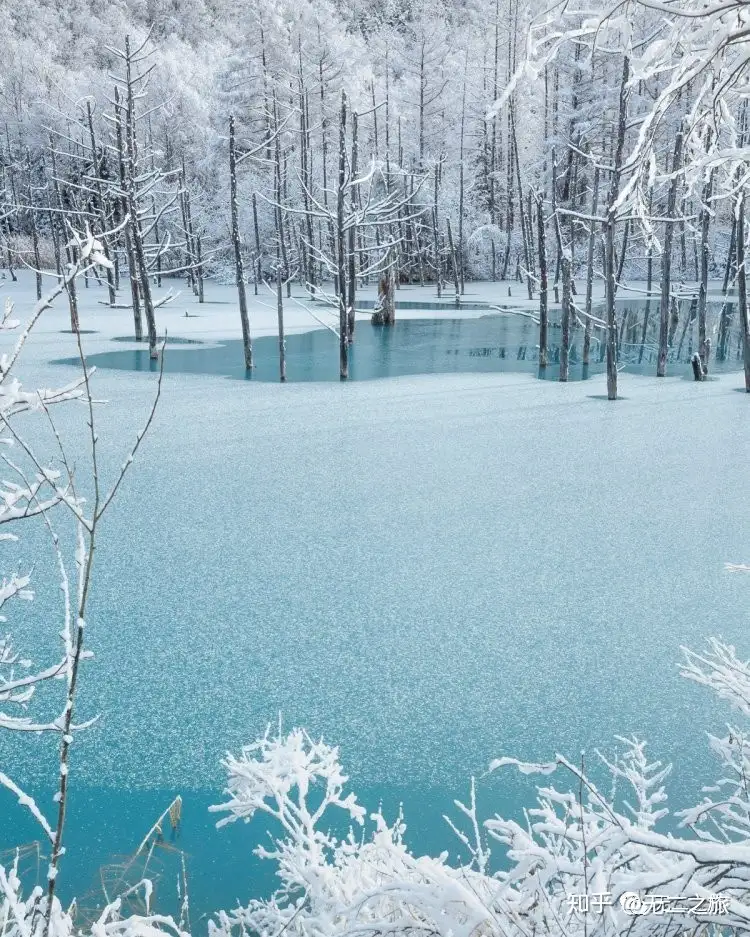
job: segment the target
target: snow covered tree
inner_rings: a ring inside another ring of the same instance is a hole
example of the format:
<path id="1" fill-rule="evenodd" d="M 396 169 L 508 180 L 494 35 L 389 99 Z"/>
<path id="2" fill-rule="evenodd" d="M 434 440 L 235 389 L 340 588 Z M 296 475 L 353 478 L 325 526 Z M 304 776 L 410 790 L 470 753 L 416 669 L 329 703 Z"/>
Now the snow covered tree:
<path id="1" fill-rule="evenodd" d="M 18 363 L 28 338 L 46 310 L 71 282 L 96 266 L 112 267 L 101 242 L 89 233 L 82 237 L 73 232 L 77 259 L 60 278 L 56 287 L 33 308 L 12 349 L 0 359 L 0 438 L 5 454 L 1 457 L 8 476 L 0 486 L 0 525 L 10 525 L 2 538 L 6 543 L 16 541 L 18 524 L 37 517 L 47 530 L 58 576 L 61 596 L 60 657 L 51 663 L 34 666 L 28 653 L 21 653 L 8 634 L 0 638 L 0 731 L 54 734 L 60 739 L 54 821 L 13 779 L 6 770 L 0 770 L 0 788 L 12 794 L 37 823 L 50 853 L 45 887 L 38 886 L 23 898 L 17 865 L 0 869 L 0 917 L 3 933 L 15 937 L 63 937 L 74 932 L 70 912 L 63 909 L 57 897 L 57 884 L 65 849 L 65 829 L 75 736 L 93 722 L 78 719 L 79 672 L 92 655 L 86 646 L 87 612 L 92 585 L 92 570 L 101 521 L 117 494 L 153 417 L 161 386 L 161 374 L 154 404 L 145 425 L 112 484 L 106 488 L 99 466 L 99 447 L 90 377 L 79 334 L 76 339 L 81 363 L 80 376 L 61 388 L 25 391 L 17 377 Z M 58 429 L 53 412 L 54 406 L 74 399 L 85 404 L 89 434 L 90 477 L 75 469 L 78 461 Z M 105 933 L 151 934 L 162 924 L 176 928 L 165 919 L 121 920 L 118 901 L 103 910 L 99 924 Z M 59 466 L 29 443 L 21 423 L 34 413 L 52 429 Z M 14 572 L 4 578 L 0 587 L 0 606 L 5 612 L 14 602 L 33 599 L 29 573 Z M 44 685 L 60 683 L 59 698 L 54 715 L 35 718 L 27 713 L 37 690 Z M 7 301 L 0 325 L 0 333 L 19 329 L 21 323 L 13 318 L 13 304 Z M 62 533 L 66 515 L 74 526 L 74 555 L 68 556 Z"/>

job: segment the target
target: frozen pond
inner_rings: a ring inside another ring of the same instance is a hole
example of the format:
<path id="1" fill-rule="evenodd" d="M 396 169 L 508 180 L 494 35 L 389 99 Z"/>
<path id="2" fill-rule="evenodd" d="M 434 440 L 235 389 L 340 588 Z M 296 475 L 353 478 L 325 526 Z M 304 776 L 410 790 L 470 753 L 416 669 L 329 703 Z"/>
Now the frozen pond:
<path id="1" fill-rule="evenodd" d="M 215 832 L 206 806 L 221 799 L 221 757 L 282 719 L 340 744 L 353 787 L 371 809 L 381 800 L 391 815 L 404 801 L 410 842 L 418 850 L 457 847 L 441 818 L 492 758 L 508 753 L 532 760 L 609 746 L 613 735 L 634 732 L 650 739 L 654 753 L 681 766 L 671 789 L 681 802 L 705 782 L 710 759 L 702 733 L 723 724 L 724 710 L 677 676 L 678 647 L 717 633 L 748 648 L 748 578 L 725 573 L 723 563 L 748 561 L 750 410 L 737 373 L 704 384 L 623 374 L 620 401 L 607 405 L 600 382 L 543 383 L 532 373 L 435 374 L 339 385 L 334 361 L 329 383 L 235 381 L 238 355 L 230 342 L 172 348 L 154 429 L 103 532 L 88 625 L 97 660 L 83 670 L 82 715 L 103 714 L 102 722 L 76 745 L 72 764 L 73 796 L 63 893 L 85 893 L 101 865 L 132 849 L 177 792 L 185 798 L 183 829 L 195 916 L 269 886 L 244 859 L 259 834 L 245 827 Z M 88 337 L 97 364 L 96 394 L 109 402 L 99 415 L 104 464 L 114 471 L 142 420 L 154 389 L 153 374 L 132 372 L 134 349 L 99 334 Z M 49 804 L 50 752 L 38 738 L 0 737 L 0 757 Z M 56 581 L 51 565 L 36 574 L 51 583 L 12 623 L 15 631 L 54 653 Z M 24 374 L 31 383 L 66 380 L 73 371 L 48 361 L 70 357 L 73 343 L 56 322 L 37 342 Z M 517 812 L 532 785 L 506 774 L 478 785 L 482 813 Z M 31 836 L 10 797 L 0 801 L 0 849 Z M 461 349 L 484 347 L 478 333 L 447 320 L 444 334 Z M 493 333 L 486 347 L 501 347 L 501 330 L 523 327 L 519 320 L 487 318 L 470 324 Z M 434 336 L 435 324 L 403 322 L 392 335 Z M 61 429 L 85 436 L 79 409 L 68 408 Z M 43 534 L 26 525 L 22 547 L 30 555 Z M 355 356 L 367 348 L 368 325 L 359 323 Z M 311 343 L 335 338 L 323 332 L 289 338 Z M 275 338 L 256 341 L 259 358 L 266 340 L 272 369 Z M 210 368 L 201 355 L 228 355 Z M 121 316 L 113 336 L 127 332 Z"/>
<path id="2" fill-rule="evenodd" d="M 402 319 L 392 328 L 373 327 L 368 321 L 357 322 L 355 341 L 350 347 L 349 377 L 352 381 L 421 374 L 480 372 L 531 373 L 552 381 L 559 378 L 560 331 L 556 316 L 551 316 L 548 346 L 549 366 L 539 369 L 538 325 L 526 316 L 509 313 L 486 315 L 476 318 Z M 178 332 L 169 349 L 166 368 L 188 374 L 209 374 L 256 381 L 278 381 L 278 337 L 267 335 L 254 340 L 254 371 L 246 375 L 241 342 L 237 339 L 206 344 L 199 339 L 181 339 Z M 338 381 L 338 339 L 331 330 L 318 328 L 286 337 L 286 368 L 288 381 Z M 631 373 L 653 374 L 656 362 L 655 327 L 658 311 L 652 302 L 645 342 L 642 327 L 645 303 L 631 300 L 620 303 L 618 311 L 622 323 L 620 353 L 622 367 Z M 120 335 L 121 349 L 93 355 L 90 362 L 100 367 L 139 371 L 157 368 L 149 359 L 148 349 Z M 583 328 L 572 330 L 569 380 L 574 381 L 593 377 L 604 371 L 604 345 L 594 332 L 589 366 L 582 365 Z M 669 356 L 672 373 L 691 374 L 690 359 L 697 346 L 697 325 L 689 320 L 689 304 L 683 303 L 683 319 Z M 730 322 L 721 360 L 712 359 L 711 371 L 736 370 L 740 352 L 737 327 Z M 719 317 L 720 305 L 712 302 L 708 309 L 709 320 Z"/>

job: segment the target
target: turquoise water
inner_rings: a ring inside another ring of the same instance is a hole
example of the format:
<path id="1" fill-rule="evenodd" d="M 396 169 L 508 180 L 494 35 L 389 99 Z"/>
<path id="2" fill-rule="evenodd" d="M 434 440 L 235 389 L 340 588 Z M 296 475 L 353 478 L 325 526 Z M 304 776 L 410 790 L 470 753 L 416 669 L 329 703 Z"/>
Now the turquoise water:
<path id="1" fill-rule="evenodd" d="M 354 343 L 350 347 L 350 380 L 363 380 L 420 374 L 481 372 L 532 373 L 549 380 L 559 379 L 559 327 L 551 326 L 548 347 L 549 364 L 544 370 L 538 366 L 538 326 L 526 317 L 495 315 L 471 319 L 401 320 L 392 328 L 373 327 L 369 322 L 357 323 Z M 241 341 L 228 341 L 204 346 L 175 337 L 170 348 L 166 368 L 189 374 L 211 374 L 256 381 L 278 381 L 278 338 L 267 335 L 254 341 L 254 371 L 246 375 Z M 319 329 L 286 337 L 286 368 L 288 381 L 338 381 L 338 338 L 328 329 Z M 582 364 L 583 329 L 573 329 L 570 354 L 570 380 L 587 379 L 603 372 L 604 349 L 594 336 L 589 367 Z M 139 371 L 156 369 L 143 346 L 92 355 L 91 362 L 100 367 Z M 640 356 L 640 343 L 628 344 L 623 335 L 622 364 L 631 373 L 654 373 L 656 356 L 653 345 L 648 345 Z M 695 341 L 686 334 L 678 359 L 676 346 L 670 358 L 679 373 L 688 374 Z M 712 362 L 712 372 L 736 368 L 737 349 L 734 341 L 727 362 Z M 622 315 L 641 312 L 642 303 L 623 304 Z"/>
<path id="2" fill-rule="evenodd" d="M 261 832 L 255 827 L 215 831 L 206 807 L 221 800 L 220 758 L 282 719 L 338 744 L 353 787 L 371 810 L 381 801 L 392 816 L 402 800 L 415 852 L 456 847 L 441 817 L 495 757 L 508 754 L 540 761 L 561 750 L 573 758 L 630 731 L 650 738 L 654 754 L 682 765 L 671 789 L 682 806 L 711 775 L 702 729 L 719 730 L 724 710 L 676 675 L 680 644 L 700 645 L 705 635 L 720 634 L 746 647 L 748 579 L 723 572 L 724 561 L 747 562 L 750 504 L 746 496 L 750 417 L 746 397 L 721 384 L 629 383 L 624 399 L 609 407 L 581 388 L 483 372 L 338 384 L 335 355 L 329 383 L 236 381 L 238 356 L 230 345 L 170 349 L 163 396 L 151 434 L 103 531 L 88 626 L 96 659 L 82 672 L 81 717 L 102 713 L 101 723 L 78 741 L 73 755 L 70 839 L 60 886 L 66 896 L 89 892 L 99 867 L 132 850 L 177 792 L 186 799 L 180 845 L 188 852 L 194 917 L 268 891 L 273 879 L 249 855 Z M 146 411 L 154 389 L 154 375 L 126 370 L 143 355 L 125 348 L 97 356 L 96 395 L 110 402 L 98 411 L 104 474 L 115 472 Z M 55 754 L 42 739 L 0 737 L 0 759 L 49 806 Z M 38 599 L 13 615 L 12 630 L 50 656 L 55 652 L 56 574 L 37 561 Z M 479 781 L 481 812 L 518 814 L 533 784 L 509 775 Z M 495 341 L 507 319 L 440 324 L 453 348 L 513 347 Z M 10 797 L 0 792 L 0 850 L 34 835 Z M 62 432 L 86 440 L 85 414 L 73 406 L 60 415 Z M 21 569 L 35 556 L 46 535 L 30 523 L 23 530 Z M 395 329 L 392 337 L 434 335 L 434 322 Z M 355 355 L 367 349 L 368 329 L 359 325 Z M 288 341 L 326 342 L 334 337 L 312 332 Z M 256 342 L 259 359 L 267 342 L 271 369 L 275 338 Z M 207 368 L 204 354 L 223 354 L 221 366 Z M 40 365 L 32 380 L 49 380 L 50 367 Z M 45 361 L 67 354 L 50 346 Z M 58 365 L 53 379 L 73 373 Z"/>

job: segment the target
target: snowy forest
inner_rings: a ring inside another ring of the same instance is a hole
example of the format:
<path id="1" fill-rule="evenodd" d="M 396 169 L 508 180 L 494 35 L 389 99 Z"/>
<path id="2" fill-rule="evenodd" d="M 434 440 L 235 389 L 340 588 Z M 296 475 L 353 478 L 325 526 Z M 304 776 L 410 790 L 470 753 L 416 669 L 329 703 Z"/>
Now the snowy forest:
<path id="1" fill-rule="evenodd" d="M 563 0 L 544 8 L 532 0 L 70 0 L 0 0 L 3 57 L 0 72 L 0 538 L 5 551 L 0 606 L 0 937 L 189 937 L 669 937 L 750 932 L 750 859 L 748 590 L 750 327 L 745 196 L 750 180 L 750 5 L 744 0 Z"/>
<path id="2" fill-rule="evenodd" d="M 108 303 L 132 309 L 136 340 L 145 335 L 155 359 L 160 304 L 150 285 L 180 276 L 203 302 L 207 281 L 236 278 L 246 368 L 254 366 L 246 291 L 268 284 L 291 300 L 292 282 L 332 311 L 340 345 L 340 377 L 348 377 L 347 349 L 354 336 L 358 290 L 378 283 L 377 316 L 392 320 L 395 289 L 401 284 L 427 283 L 460 306 L 468 280 L 517 281 L 516 295 L 538 303 L 540 367 L 547 365 L 549 307 L 560 308 L 559 379 L 568 378 L 572 330 L 583 329 L 581 360 L 589 363 L 592 343 L 606 351 L 609 397 L 615 396 L 618 358 L 642 364 L 647 346 L 661 377 L 688 330 L 702 369 L 733 354 L 734 305 L 724 305 L 707 327 L 708 278 L 738 290 L 738 342 L 746 332 L 742 190 L 745 124 L 742 4 L 720 4 L 696 17 L 688 10 L 665 30 L 675 4 L 615 7 L 601 20 L 562 6 L 535 20 L 533 3 L 390 4 L 277 3 L 222 6 L 115 4 L 66 7 L 9 5 L 4 14 L 8 41 L 3 79 L 2 238 L 10 276 L 20 266 L 56 270 L 75 259 L 66 231 L 71 223 L 109 233 L 103 244 L 115 267 L 107 275 Z M 644 281 L 645 308 L 614 313 L 618 289 L 624 280 Z M 76 289 L 69 291 L 71 327 L 78 327 Z"/>

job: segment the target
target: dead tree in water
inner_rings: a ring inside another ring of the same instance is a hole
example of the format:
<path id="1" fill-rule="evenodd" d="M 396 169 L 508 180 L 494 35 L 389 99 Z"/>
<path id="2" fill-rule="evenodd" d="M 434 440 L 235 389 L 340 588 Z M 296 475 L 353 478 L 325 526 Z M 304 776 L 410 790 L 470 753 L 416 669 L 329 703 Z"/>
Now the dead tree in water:
<path id="1" fill-rule="evenodd" d="M 30 226 L 32 235 L 32 243 L 34 255 L 34 263 L 36 290 L 36 297 L 39 301 L 42 297 L 42 284 L 41 261 L 39 242 L 39 235 L 34 196 L 33 177 L 30 152 L 27 149 L 26 158 L 27 184 L 27 208 L 28 222 Z"/>
<path id="2" fill-rule="evenodd" d="M 386 262 L 386 266 L 381 275 L 378 287 L 378 298 L 376 307 L 372 317 L 372 324 L 376 325 L 391 326 L 395 324 L 395 289 L 397 256 L 394 248 L 390 249 Z"/>
<path id="3" fill-rule="evenodd" d="M 647 251 L 647 276 L 646 301 L 642 328 L 638 362 L 642 362 L 648 330 L 651 304 L 651 296 L 653 280 L 653 242 L 649 236 Z M 653 203 L 653 190 L 649 195 L 649 217 L 652 213 Z"/>
<path id="4" fill-rule="evenodd" d="M 746 391 L 750 394 L 750 319 L 748 314 L 747 295 L 747 282 L 745 264 L 745 236 L 744 213 L 744 191 L 741 189 L 737 197 L 736 224 L 736 256 L 738 295 L 738 306 L 743 352 L 745 387 Z"/>
<path id="5" fill-rule="evenodd" d="M 348 268 L 347 291 L 347 340 L 350 344 L 353 342 L 355 326 L 355 311 L 357 276 L 356 254 L 355 250 L 357 230 L 355 225 L 350 225 L 348 232 Z M 352 140 L 350 170 L 351 178 L 356 180 L 358 169 L 358 115 L 355 110 L 352 114 Z M 356 186 L 351 186 L 351 215 L 356 216 L 359 194 Z"/>
<path id="6" fill-rule="evenodd" d="M 279 355 L 280 382 L 286 382 L 286 377 L 285 335 L 284 330 L 283 307 L 282 279 L 281 259 L 277 256 L 276 287 Z"/>
<path id="7" fill-rule="evenodd" d="M 458 261 L 455 248 L 450 220 L 448 217 L 446 220 L 449 250 L 451 258 L 452 271 L 453 275 L 455 292 L 455 304 L 458 309 L 460 306 L 460 277 Z"/>
<path id="8" fill-rule="evenodd" d="M 91 102 L 86 101 L 86 121 L 89 132 L 89 141 L 93 166 L 93 174 L 96 178 L 96 206 L 99 217 L 99 224 L 102 231 L 106 230 L 110 221 L 108 209 L 106 190 L 102 180 L 102 168 L 98 165 L 104 157 L 99 155 L 100 148 L 97 143 L 94 126 Z M 106 271 L 109 301 L 110 305 L 114 306 L 116 302 L 116 292 L 113 268 L 107 267 Z M 110 251 L 106 239 L 102 242 L 105 256 L 110 259 Z"/>
<path id="9" fill-rule="evenodd" d="M 239 232 L 236 171 L 237 167 L 235 129 L 234 115 L 229 117 L 229 161 L 230 183 L 231 234 L 235 264 L 235 281 L 238 292 L 239 307 L 242 331 L 244 357 L 246 370 L 251 370 L 253 366 L 252 347 L 252 342 L 250 334 L 241 245 Z"/>
<path id="10" fill-rule="evenodd" d="M 134 332 L 136 341 L 141 341 L 143 337 L 143 332 L 140 302 L 139 280 L 136 274 L 136 259 L 132 240 L 130 224 L 124 229 L 124 241 L 129 273 L 134 321 Z M 115 123 L 121 196 L 121 212 L 123 216 L 128 215 L 129 209 L 125 194 L 126 182 L 125 157 L 125 148 L 123 140 L 123 127 L 119 97 L 119 90 L 115 86 L 114 97 Z"/>
<path id="11" fill-rule="evenodd" d="M 662 260 L 659 344 L 657 366 L 657 376 L 662 377 L 666 375 L 666 369 L 669 341 L 670 319 L 671 268 L 675 212 L 679 179 L 678 172 L 682 157 L 684 127 L 681 123 L 676 136 L 671 169 L 672 175 L 668 192 L 664 242 Z"/>
<path id="12" fill-rule="evenodd" d="M 563 283 L 561 317 L 560 369 L 559 378 L 560 382 L 567 382 L 569 375 L 570 328 L 571 322 L 571 258 L 569 249 L 564 245 L 556 198 L 557 176 L 556 172 L 557 166 L 555 148 L 552 152 L 552 194 L 553 216 L 557 243 L 559 264 Z"/>
<path id="13" fill-rule="evenodd" d="M 548 278 L 545 225 L 543 201 L 543 194 L 539 191 L 536 195 L 537 209 L 538 243 L 540 276 L 539 281 L 540 290 L 539 305 L 539 365 L 542 369 L 547 366 L 548 326 Z"/>
<path id="14" fill-rule="evenodd" d="M 339 158 L 336 215 L 336 231 L 339 320 L 339 380 L 348 380 L 348 319 L 346 305 L 346 294 L 345 231 L 345 207 L 346 169 L 347 158 L 346 153 L 346 126 L 347 110 L 346 93 L 342 89 L 339 128 Z"/>
<path id="15" fill-rule="evenodd" d="M 147 56 L 144 52 L 146 41 L 133 52 L 130 46 L 130 36 L 125 36 L 125 50 L 111 50 L 123 62 L 124 76 L 115 79 L 123 86 L 125 97 L 121 109 L 124 113 L 124 140 L 125 196 L 129 218 L 135 268 L 130 270 L 131 277 L 136 277 L 146 318 L 150 358 L 157 359 L 158 353 L 154 306 L 149 277 L 149 269 L 143 238 L 142 221 L 139 213 L 141 197 L 145 194 L 144 188 L 152 188 L 139 174 L 139 158 L 136 140 L 136 123 L 139 118 L 136 112 L 135 104 L 137 99 L 143 97 L 152 66 L 136 74 L 132 74 Z"/>
<path id="16" fill-rule="evenodd" d="M 77 333 L 79 329 L 79 322 L 76 277 L 66 277 L 64 281 L 69 304 L 71 331 Z M 60 181 L 58 175 L 56 158 L 54 146 L 51 144 L 52 171 L 53 185 L 59 216 L 64 219 L 65 209 Z M 76 262 L 75 248 L 71 242 L 66 240 L 66 256 L 69 270 Z"/>
<path id="17" fill-rule="evenodd" d="M 592 312 L 592 299 L 596 234 L 596 224 L 595 220 L 598 209 L 598 203 L 600 168 L 595 164 L 591 209 L 591 218 L 589 232 L 587 263 L 586 296 L 585 301 L 585 323 L 583 349 L 583 365 L 587 366 L 590 362 L 590 351 L 592 324 L 591 316 Z"/>
<path id="18" fill-rule="evenodd" d="M 712 195 L 715 170 L 712 169 L 704 187 L 702 198 L 701 218 L 700 277 L 700 285 L 698 299 L 698 335 L 699 347 L 698 351 L 703 370 L 707 374 L 708 362 L 706 327 L 706 306 L 710 251 L 709 244 L 709 228 L 711 215 L 710 206 Z"/>
<path id="19" fill-rule="evenodd" d="M 626 129 L 627 107 L 627 87 L 629 75 L 629 58 L 624 55 L 622 77 L 620 89 L 617 139 L 608 202 L 605 229 L 605 253 L 607 330 L 606 347 L 607 394 L 609 400 L 617 399 L 618 388 L 617 371 L 617 327 L 615 303 L 616 286 L 615 271 L 615 239 L 616 205 L 619 192 Z"/>

